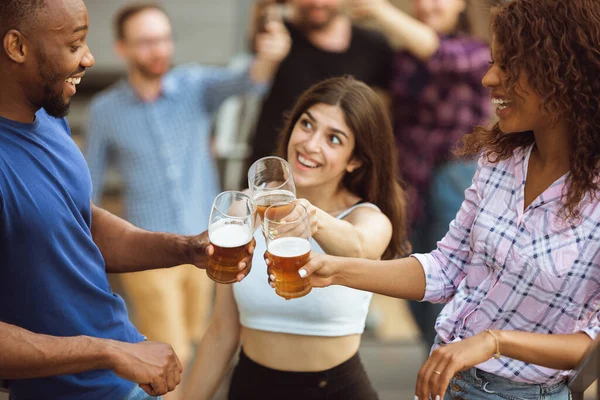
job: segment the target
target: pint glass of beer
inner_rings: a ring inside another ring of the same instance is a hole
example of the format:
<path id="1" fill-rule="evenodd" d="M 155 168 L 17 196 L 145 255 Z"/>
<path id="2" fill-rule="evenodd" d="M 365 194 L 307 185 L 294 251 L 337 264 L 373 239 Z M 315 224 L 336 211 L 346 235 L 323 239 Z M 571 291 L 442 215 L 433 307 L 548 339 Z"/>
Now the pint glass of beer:
<path id="1" fill-rule="evenodd" d="M 265 255 L 269 261 L 269 265 L 275 278 L 275 290 L 278 295 L 288 300 L 294 298 L 303 297 L 311 291 L 312 287 L 309 279 L 300 277 L 297 271 L 309 261 L 311 249 L 311 235 L 310 224 L 306 208 L 300 204 L 294 202 L 290 203 L 277 203 L 266 209 L 265 214 L 263 228 L 268 250 Z"/>
<path id="2" fill-rule="evenodd" d="M 208 232 L 210 241 L 214 248 L 214 253 L 209 258 L 207 274 L 213 281 L 223 284 L 228 284 L 237 282 L 238 264 L 246 255 L 253 236 L 254 226 L 254 219 L 256 208 L 252 199 L 243 193 L 235 191 L 227 191 L 218 195 L 215 200 L 211 212 Z"/>
<path id="3" fill-rule="evenodd" d="M 264 219 L 265 210 L 270 206 L 276 203 L 281 203 L 290 202 L 296 199 L 296 191 L 293 177 L 289 163 L 283 159 L 278 157 L 266 157 L 258 160 L 251 166 L 248 172 L 248 180 L 250 195 L 254 200 L 257 207 L 258 214 Z"/>

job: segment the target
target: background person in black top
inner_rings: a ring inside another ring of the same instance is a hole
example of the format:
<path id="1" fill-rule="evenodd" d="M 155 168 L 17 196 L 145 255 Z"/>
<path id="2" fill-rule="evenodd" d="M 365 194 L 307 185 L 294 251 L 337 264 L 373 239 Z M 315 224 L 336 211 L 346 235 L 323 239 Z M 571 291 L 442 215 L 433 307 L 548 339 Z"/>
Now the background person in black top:
<path id="1" fill-rule="evenodd" d="M 284 22 L 292 38 L 292 46 L 288 55 L 280 65 L 269 94 L 265 97 L 251 144 L 252 154 L 247 164 L 248 168 L 257 159 L 273 154 L 276 139 L 283 124 L 285 113 L 289 111 L 300 94 L 317 82 L 336 76 L 351 75 L 367 84 L 387 98 L 387 93 L 392 74 L 392 64 L 393 52 L 385 38 L 376 32 L 354 25 L 348 16 L 342 11 L 345 0 L 288 0 L 291 11 L 290 19 Z M 241 186 L 246 186 L 245 179 Z"/>

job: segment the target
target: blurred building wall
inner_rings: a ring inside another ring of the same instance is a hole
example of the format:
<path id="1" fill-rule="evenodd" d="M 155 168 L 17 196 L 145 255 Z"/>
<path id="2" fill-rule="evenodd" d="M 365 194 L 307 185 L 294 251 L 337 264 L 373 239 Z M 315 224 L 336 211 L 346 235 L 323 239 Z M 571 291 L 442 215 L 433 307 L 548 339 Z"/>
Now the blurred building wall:
<path id="1" fill-rule="evenodd" d="M 248 0 L 163 0 L 156 2 L 163 6 L 172 18 L 176 43 L 176 63 L 195 61 L 203 63 L 223 65 L 227 63 L 232 55 L 236 53 L 241 43 L 240 37 L 242 33 L 240 24 L 241 18 L 245 18 Z M 84 0 L 88 8 L 90 23 L 90 30 L 88 41 L 96 60 L 95 72 L 111 72 L 121 70 L 123 66 L 113 51 L 113 17 L 117 10 L 124 5 L 131 2 L 124 0 Z"/>
<path id="2" fill-rule="evenodd" d="M 176 42 L 176 64 L 193 61 L 206 64 L 225 65 L 233 55 L 245 48 L 245 36 L 249 7 L 253 0 L 156 0 L 165 8 L 172 18 Z M 131 1 L 125 0 L 85 0 L 89 12 L 91 28 L 88 41 L 96 59 L 96 66 L 92 72 L 114 72 L 122 70 L 122 65 L 113 51 L 113 17 L 118 9 Z M 472 10 L 478 33 L 487 35 L 487 20 L 488 0 L 472 0 Z M 390 0 L 393 4 L 408 11 L 412 0 Z"/>

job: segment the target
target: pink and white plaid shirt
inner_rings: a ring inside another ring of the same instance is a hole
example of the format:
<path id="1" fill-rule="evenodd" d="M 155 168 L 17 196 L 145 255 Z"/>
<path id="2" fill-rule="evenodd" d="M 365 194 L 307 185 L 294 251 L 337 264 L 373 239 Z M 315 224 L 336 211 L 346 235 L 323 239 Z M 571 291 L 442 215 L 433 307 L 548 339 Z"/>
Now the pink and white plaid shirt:
<path id="1" fill-rule="evenodd" d="M 465 199 L 445 238 L 438 243 L 438 248 L 430 254 L 414 254 L 425 270 L 427 284 L 424 301 L 437 302 L 448 302 L 436 321 L 436 330 L 443 343 L 451 343 L 478 334 L 486 329 L 515 330 L 547 334 L 568 334 L 583 331 L 594 339 L 600 332 L 600 201 L 587 198 L 581 204 L 581 221 L 567 223 L 558 215 L 563 202 L 561 198 L 566 176 L 561 177 L 524 210 L 524 191 L 528 162 L 533 146 L 523 149 L 518 149 L 510 159 L 493 164 L 481 157 L 472 185 L 465 193 Z M 477 368 L 516 381 L 539 384 L 552 384 L 564 380 L 570 371 L 558 371 L 503 357 L 481 363 Z"/>

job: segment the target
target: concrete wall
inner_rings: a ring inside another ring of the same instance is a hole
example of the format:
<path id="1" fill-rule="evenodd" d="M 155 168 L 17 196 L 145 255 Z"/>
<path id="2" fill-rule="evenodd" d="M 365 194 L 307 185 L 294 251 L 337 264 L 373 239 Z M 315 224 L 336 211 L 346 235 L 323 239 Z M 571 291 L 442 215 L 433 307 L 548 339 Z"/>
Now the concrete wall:
<path id="1" fill-rule="evenodd" d="M 176 43 L 176 63 L 194 61 L 209 64 L 226 64 L 232 55 L 240 49 L 243 43 L 243 24 L 246 18 L 249 0 L 163 0 L 158 2 L 163 5 L 172 18 Z M 96 59 L 95 71 L 112 71 L 121 69 L 122 65 L 113 51 L 113 17 L 117 10 L 129 2 L 126 0 L 86 0 L 90 19 L 90 31 L 88 39 L 90 47 Z"/>
<path id="2" fill-rule="evenodd" d="M 244 48 L 246 27 L 249 7 L 253 0 L 158 0 L 163 5 L 170 15 L 173 21 L 176 43 L 176 63 L 194 61 L 202 63 L 222 65 L 226 64 L 233 55 Z M 85 0 L 89 11 L 91 28 L 89 36 L 89 44 L 96 58 L 96 66 L 94 70 L 100 72 L 111 72 L 119 70 L 123 67 L 113 51 L 113 33 L 112 24 L 114 15 L 118 9 L 129 2 L 129 0 Z M 471 7 L 478 32 L 482 35 L 487 35 L 487 13 L 489 9 L 488 0 L 472 0 Z M 389 0 L 395 5 L 408 11 L 412 0 Z"/>

